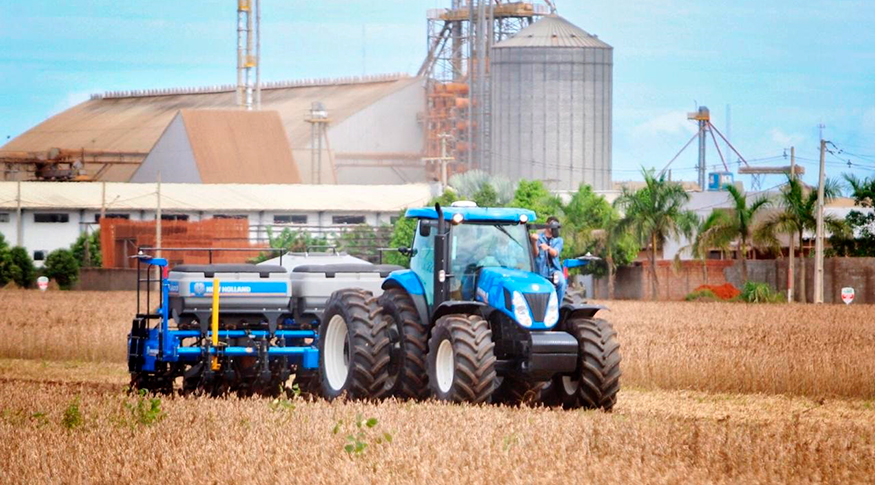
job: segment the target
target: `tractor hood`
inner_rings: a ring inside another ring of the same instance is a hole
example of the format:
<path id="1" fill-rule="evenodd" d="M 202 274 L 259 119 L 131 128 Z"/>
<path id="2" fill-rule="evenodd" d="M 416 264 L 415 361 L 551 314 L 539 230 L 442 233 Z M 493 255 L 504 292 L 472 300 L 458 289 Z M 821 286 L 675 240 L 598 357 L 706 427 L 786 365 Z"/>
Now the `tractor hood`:
<path id="1" fill-rule="evenodd" d="M 551 328 L 557 323 L 559 315 L 559 304 L 553 284 L 545 278 L 537 274 L 519 270 L 496 267 L 488 267 L 481 270 L 477 282 L 476 299 L 504 313 L 525 328 L 534 330 Z"/>

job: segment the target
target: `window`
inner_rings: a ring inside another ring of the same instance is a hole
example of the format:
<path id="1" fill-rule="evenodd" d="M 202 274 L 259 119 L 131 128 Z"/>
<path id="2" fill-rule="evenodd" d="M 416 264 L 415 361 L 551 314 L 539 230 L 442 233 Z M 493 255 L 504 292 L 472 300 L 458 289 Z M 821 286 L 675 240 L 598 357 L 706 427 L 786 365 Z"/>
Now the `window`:
<path id="1" fill-rule="evenodd" d="M 6 223 L 10 222 L 10 214 L 8 213 L 0 213 L 0 223 Z"/>
<path id="2" fill-rule="evenodd" d="M 342 225 L 365 224 L 365 216 L 361 215 L 344 215 L 340 216 L 332 216 L 332 223 L 335 225 Z"/>
<path id="3" fill-rule="evenodd" d="M 33 260 L 36 261 L 44 261 L 46 256 L 46 251 L 44 250 L 38 250 L 33 252 Z"/>
<path id="4" fill-rule="evenodd" d="M 37 223 L 69 223 L 69 214 L 65 213 L 35 213 L 34 216 L 34 221 Z"/>
<path id="5" fill-rule="evenodd" d="M 308 215 L 282 214 L 284 215 L 274 215 L 273 222 L 274 220 L 274 224 L 308 224 Z"/>
<path id="6" fill-rule="evenodd" d="M 248 216 L 244 214 L 216 214 L 212 217 L 215 219 L 226 219 L 243 220 L 248 219 Z"/>
<path id="7" fill-rule="evenodd" d="M 107 219 L 119 219 L 130 220 L 130 214 L 116 213 L 108 213 L 103 216 Z M 95 214 L 95 222 L 99 222 L 101 218 L 100 214 Z"/>
<path id="8" fill-rule="evenodd" d="M 189 215 L 185 214 L 162 214 L 161 219 L 164 221 L 186 221 L 189 219 Z"/>

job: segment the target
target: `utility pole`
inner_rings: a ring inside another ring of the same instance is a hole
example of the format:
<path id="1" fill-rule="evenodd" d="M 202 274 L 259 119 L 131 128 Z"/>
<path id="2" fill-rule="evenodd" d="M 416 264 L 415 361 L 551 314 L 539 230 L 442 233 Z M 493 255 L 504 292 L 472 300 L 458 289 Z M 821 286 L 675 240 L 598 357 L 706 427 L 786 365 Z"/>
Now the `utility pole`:
<path id="1" fill-rule="evenodd" d="M 823 222 L 824 196 L 825 166 L 825 153 L 826 141 L 821 138 L 820 145 L 820 167 L 819 172 L 818 195 L 816 211 L 817 211 L 816 240 L 816 256 L 815 261 L 816 267 L 815 272 L 814 303 L 819 304 L 823 304 L 823 260 L 824 256 L 823 237 L 824 233 Z"/>
<path id="2" fill-rule="evenodd" d="M 447 152 L 446 148 L 447 140 L 448 135 L 442 133 L 441 138 L 441 182 L 442 186 L 446 187 L 448 177 L 447 168 Z"/>
<path id="3" fill-rule="evenodd" d="M 156 197 L 157 201 L 156 208 L 156 248 L 157 248 L 161 248 L 162 242 L 162 219 L 161 196 L 161 172 L 159 171 L 157 175 L 157 186 Z M 160 249 L 156 251 L 155 257 L 160 257 L 161 253 Z"/>
<path id="4" fill-rule="evenodd" d="M 23 248 L 23 231 L 22 208 L 21 185 L 21 180 L 17 180 L 17 184 L 16 207 L 16 222 L 17 226 L 16 245 Z"/>
<path id="5" fill-rule="evenodd" d="M 793 295 L 795 287 L 794 272 L 795 274 L 795 246 L 794 242 L 795 234 L 791 234 L 789 238 L 789 259 L 787 281 L 787 299 L 788 303 L 793 302 Z M 791 146 L 790 151 L 790 174 L 791 180 L 795 180 L 796 176 L 795 169 L 795 147 Z"/>

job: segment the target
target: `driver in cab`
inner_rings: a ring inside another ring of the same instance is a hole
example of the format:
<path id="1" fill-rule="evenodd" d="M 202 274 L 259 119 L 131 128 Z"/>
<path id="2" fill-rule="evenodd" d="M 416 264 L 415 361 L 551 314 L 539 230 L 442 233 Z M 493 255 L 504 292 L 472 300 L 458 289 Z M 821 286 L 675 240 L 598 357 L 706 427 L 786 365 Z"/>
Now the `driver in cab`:
<path id="1" fill-rule="evenodd" d="M 536 270 L 539 274 L 552 282 L 556 287 L 558 299 L 561 305 L 567 285 L 561 264 L 560 255 L 565 244 L 559 233 L 561 225 L 555 216 L 550 216 L 547 220 L 547 226 L 543 231 L 530 235 L 535 259 Z"/>

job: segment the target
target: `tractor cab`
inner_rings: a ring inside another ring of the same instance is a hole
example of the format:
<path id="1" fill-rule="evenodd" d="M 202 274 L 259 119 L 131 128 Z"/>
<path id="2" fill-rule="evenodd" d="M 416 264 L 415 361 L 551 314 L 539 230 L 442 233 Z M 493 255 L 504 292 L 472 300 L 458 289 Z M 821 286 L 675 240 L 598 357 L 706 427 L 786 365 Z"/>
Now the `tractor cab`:
<path id="1" fill-rule="evenodd" d="M 449 310 L 470 307 L 470 303 L 483 304 L 502 312 L 525 328 L 536 329 L 553 327 L 558 321 L 559 303 L 552 283 L 534 272 L 534 259 L 527 224 L 535 219 L 535 212 L 525 209 L 487 208 L 465 205 L 455 205 L 448 208 L 424 208 L 407 210 L 407 217 L 418 219 L 413 246 L 408 252 L 411 258 L 410 271 L 422 286 L 426 312 L 432 321 Z M 392 286 L 394 276 L 402 287 L 416 286 L 410 277 L 396 272 L 386 284 Z"/>

